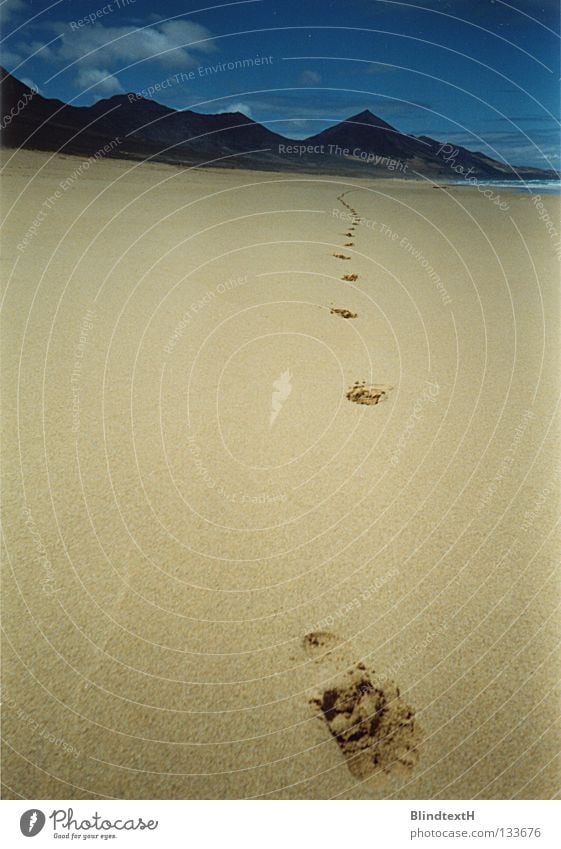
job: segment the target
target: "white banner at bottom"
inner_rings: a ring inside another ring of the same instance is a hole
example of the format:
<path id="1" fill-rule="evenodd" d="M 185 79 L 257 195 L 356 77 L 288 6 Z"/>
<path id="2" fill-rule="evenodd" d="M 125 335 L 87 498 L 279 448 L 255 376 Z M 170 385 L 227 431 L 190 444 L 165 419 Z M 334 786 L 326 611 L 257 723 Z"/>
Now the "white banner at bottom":
<path id="1" fill-rule="evenodd" d="M 332 846 L 388 847 L 423 846 L 533 847 L 547 849 L 561 845 L 561 803 L 554 801 L 303 801 L 165 801 L 159 800 L 81 801 L 42 800 L 37 802 L 4 800 L 0 805 L 0 818 L 3 843 L 7 846 L 29 845 L 30 838 L 36 840 L 36 845 L 112 845 L 121 849 L 132 846 L 199 847 L 209 849 L 234 845 L 249 849 L 271 849 Z"/>

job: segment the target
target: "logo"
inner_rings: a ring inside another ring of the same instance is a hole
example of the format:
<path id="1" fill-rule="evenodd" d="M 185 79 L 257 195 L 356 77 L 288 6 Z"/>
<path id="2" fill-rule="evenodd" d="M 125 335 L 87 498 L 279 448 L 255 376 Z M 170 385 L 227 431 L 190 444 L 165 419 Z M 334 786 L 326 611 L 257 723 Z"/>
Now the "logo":
<path id="1" fill-rule="evenodd" d="M 272 427 L 284 403 L 292 392 L 292 385 L 291 381 L 292 377 L 289 370 L 287 370 L 281 374 L 277 380 L 273 382 L 273 390 L 271 404 L 270 427 Z"/>
<path id="2" fill-rule="evenodd" d="M 37 809 L 32 809 L 25 812 L 20 819 L 20 830 L 24 836 L 33 837 L 40 833 L 44 826 L 46 818 L 44 813 Z"/>

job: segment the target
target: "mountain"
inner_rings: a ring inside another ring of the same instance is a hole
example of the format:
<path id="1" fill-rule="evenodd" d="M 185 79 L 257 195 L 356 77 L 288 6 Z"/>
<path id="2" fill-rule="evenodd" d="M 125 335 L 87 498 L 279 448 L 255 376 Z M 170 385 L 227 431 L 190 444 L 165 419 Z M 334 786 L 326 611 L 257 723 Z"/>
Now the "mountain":
<path id="1" fill-rule="evenodd" d="M 239 112 L 208 115 L 187 110 L 178 111 L 134 94 L 118 95 L 86 107 L 74 107 L 57 100 L 47 99 L 36 93 L 2 69 L 0 88 L 2 143 L 9 147 L 23 147 L 94 156 L 105 144 L 117 141 L 110 155 L 124 157 L 129 156 L 142 158 L 152 156 L 158 160 L 186 162 L 229 156 L 278 147 L 286 140 Z"/>
<path id="2" fill-rule="evenodd" d="M 409 170 L 415 170 L 419 173 L 436 176 L 461 176 L 468 171 L 470 176 L 491 179 L 513 179 L 532 176 L 558 178 L 556 172 L 522 166 L 513 166 L 493 159 L 483 153 L 470 151 L 460 146 L 441 142 L 426 136 L 417 137 L 404 134 L 369 111 L 366 110 L 306 140 L 309 144 L 322 145 L 327 152 L 332 151 L 331 155 L 340 156 L 337 150 L 346 149 L 356 159 L 364 161 L 372 151 L 376 154 L 379 166 L 387 167 L 387 163 L 380 162 L 383 158 L 407 163 Z"/>
<path id="3" fill-rule="evenodd" d="M 374 152 L 380 156 L 397 159 L 410 159 L 423 154 L 425 146 L 422 141 L 404 134 L 373 114 L 368 109 L 354 116 L 307 139 L 307 143 L 315 145 L 322 144 L 328 148 L 336 146 L 342 149 L 357 150 L 368 152 Z"/>
<path id="4" fill-rule="evenodd" d="M 558 178 L 557 172 L 525 167 L 514 167 L 458 146 L 446 145 L 428 136 L 411 136 L 401 132 L 368 110 L 364 111 L 304 140 L 292 140 L 275 133 L 241 113 L 202 114 L 189 110 L 176 110 L 133 93 L 113 96 L 86 107 L 75 107 L 55 99 L 45 98 L 0 68 L 1 141 L 4 146 L 31 148 L 90 156 L 98 154 L 122 158 L 144 159 L 183 164 L 207 164 L 279 170 L 301 170 L 318 174 L 352 174 L 356 176 L 403 176 L 460 177 L 467 171 L 476 178 Z"/>
<path id="5" fill-rule="evenodd" d="M 556 179 L 559 175 L 554 171 L 546 171 L 526 166 L 514 166 L 493 159 L 481 152 L 475 152 L 458 145 L 445 145 L 445 150 L 438 155 L 438 151 L 443 149 L 442 143 L 427 136 L 420 136 L 419 140 L 425 144 L 427 155 L 444 157 L 445 161 L 449 157 L 448 165 L 461 167 L 464 173 L 471 169 L 474 175 L 481 177 L 509 179 L 525 178 L 535 174 L 537 178 L 547 175 Z"/>
<path id="6" fill-rule="evenodd" d="M 197 152 L 205 156 L 212 155 L 218 156 L 269 148 L 285 141 L 281 137 L 239 112 L 206 115 L 187 110 L 179 111 L 162 106 L 155 102 L 130 94 L 115 96 L 86 109 L 99 120 L 98 125 L 113 136 L 130 139 L 140 143 L 147 141 L 157 146 L 161 153 L 188 155 L 189 152 Z"/>

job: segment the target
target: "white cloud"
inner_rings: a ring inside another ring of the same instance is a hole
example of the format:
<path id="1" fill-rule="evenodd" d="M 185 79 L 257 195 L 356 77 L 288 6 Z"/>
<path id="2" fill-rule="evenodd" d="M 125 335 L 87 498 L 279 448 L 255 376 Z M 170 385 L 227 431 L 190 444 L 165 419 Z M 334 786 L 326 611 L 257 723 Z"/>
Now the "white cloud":
<path id="1" fill-rule="evenodd" d="M 22 77 L 21 82 L 29 88 L 35 91 L 36 92 L 40 93 L 40 90 L 36 83 L 31 79 L 27 77 Z"/>
<path id="2" fill-rule="evenodd" d="M 305 85 L 318 85 L 322 79 L 321 74 L 315 71 L 311 70 L 304 70 L 300 76 L 299 80 L 300 84 Z"/>
<path id="3" fill-rule="evenodd" d="M 197 66 L 200 62 L 200 54 L 209 54 L 216 50 L 212 34 L 204 25 L 184 20 L 162 22 L 138 28 L 132 25 L 118 26 L 104 26 L 101 22 L 72 29 L 68 22 L 51 22 L 44 27 L 45 33 L 53 33 L 61 37 L 45 48 L 51 36 L 47 34 L 44 41 L 27 41 L 18 44 L 16 49 L 26 55 L 35 52 L 37 57 L 54 66 L 60 72 L 69 66 L 74 75 L 76 84 L 83 89 L 94 82 L 98 84 L 97 91 L 107 94 L 123 90 L 115 74 L 130 65 L 144 61 L 176 69 Z M 22 0 L 6 0 L 17 5 Z"/>
<path id="4" fill-rule="evenodd" d="M 34 13 L 29 10 L 24 0 L 3 0 L 5 1 L 0 3 L 0 20 L 3 24 L 15 15 L 21 15 L 28 12 L 30 17 Z"/>
<path id="5" fill-rule="evenodd" d="M 392 65 L 381 63 L 375 63 L 370 64 L 366 68 L 366 73 L 371 74 L 381 74 L 396 73 L 400 71 L 400 69 Z"/>
<path id="6" fill-rule="evenodd" d="M 52 46 L 49 58 L 65 65 L 77 61 L 83 66 L 98 67 L 102 66 L 117 70 L 135 62 L 152 59 L 163 65 L 169 65 L 175 67 L 188 67 L 197 64 L 194 53 L 198 52 L 209 53 L 215 49 L 213 42 L 206 40 L 212 37 L 210 31 L 202 25 L 187 21 L 170 21 L 139 29 L 129 26 L 103 26 L 99 23 L 94 26 L 86 26 L 71 32 L 66 24 L 52 26 L 58 32 L 63 32 L 63 39 Z"/>
<path id="7" fill-rule="evenodd" d="M 79 71 L 77 78 L 77 84 L 80 88 L 85 89 L 95 86 L 94 94 L 105 95 L 110 95 L 122 92 L 124 91 L 118 79 L 113 75 L 106 71 L 90 68 L 84 68 Z"/>
<path id="8" fill-rule="evenodd" d="M 16 53 L 3 47 L 1 55 L 1 60 L 2 66 L 9 70 L 14 68 L 23 62 L 22 58 Z"/>

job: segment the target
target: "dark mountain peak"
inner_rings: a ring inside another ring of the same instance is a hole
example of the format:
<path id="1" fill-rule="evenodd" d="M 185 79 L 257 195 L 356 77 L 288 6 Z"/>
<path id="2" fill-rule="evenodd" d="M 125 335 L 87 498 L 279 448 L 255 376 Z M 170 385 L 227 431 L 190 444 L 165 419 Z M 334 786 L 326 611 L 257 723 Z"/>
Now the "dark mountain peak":
<path id="1" fill-rule="evenodd" d="M 372 126 L 397 132 L 394 127 L 393 127 L 370 111 L 367 109 L 359 113 L 346 119 L 346 123 L 353 123 Z"/>
<path id="2" fill-rule="evenodd" d="M 145 110 L 156 111 L 161 114 L 171 114 L 176 112 L 177 110 L 159 103 L 154 100 L 145 98 L 141 95 L 130 92 L 126 94 L 117 94 L 107 98 L 103 98 L 97 101 L 91 107 L 80 107 L 94 109 L 98 111 L 108 111 L 117 107 L 124 107 L 129 108 L 135 105 L 139 114 Z"/>
<path id="3" fill-rule="evenodd" d="M 197 113 L 202 117 L 217 124 L 228 125 L 239 125 L 256 126 L 258 122 L 256 122 L 244 113 L 239 111 L 211 113 Z"/>
<path id="4" fill-rule="evenodd" d="M 356 114 L 312 137 L 307 141 L 332 145 L 337 145 L 342 148 L 360 150 L 391 158 L 409 159 L 421 154 L 424 146 L 421 142 L 402 133 L 374 114 L 369 109 Z"/>
<path id="5" fill-rule="evenodd" d="M 97 103 L 109 106 L 122 105 L 127 105 L 131 103 L 135 103 L 146 104 L 146 105 L 155 103 L 156 102 L 133 92 L 129 92 L 125 94 L 117 94 L 107 98 L 100 99 Z"/>
<path id="6" fill-rule="evenodd" d="M 377 120 L 377 116 L 375 116 L 370 110 L 366 109 L 346 120 L 361 122 L 369 122 L 373 120 Z"/>

